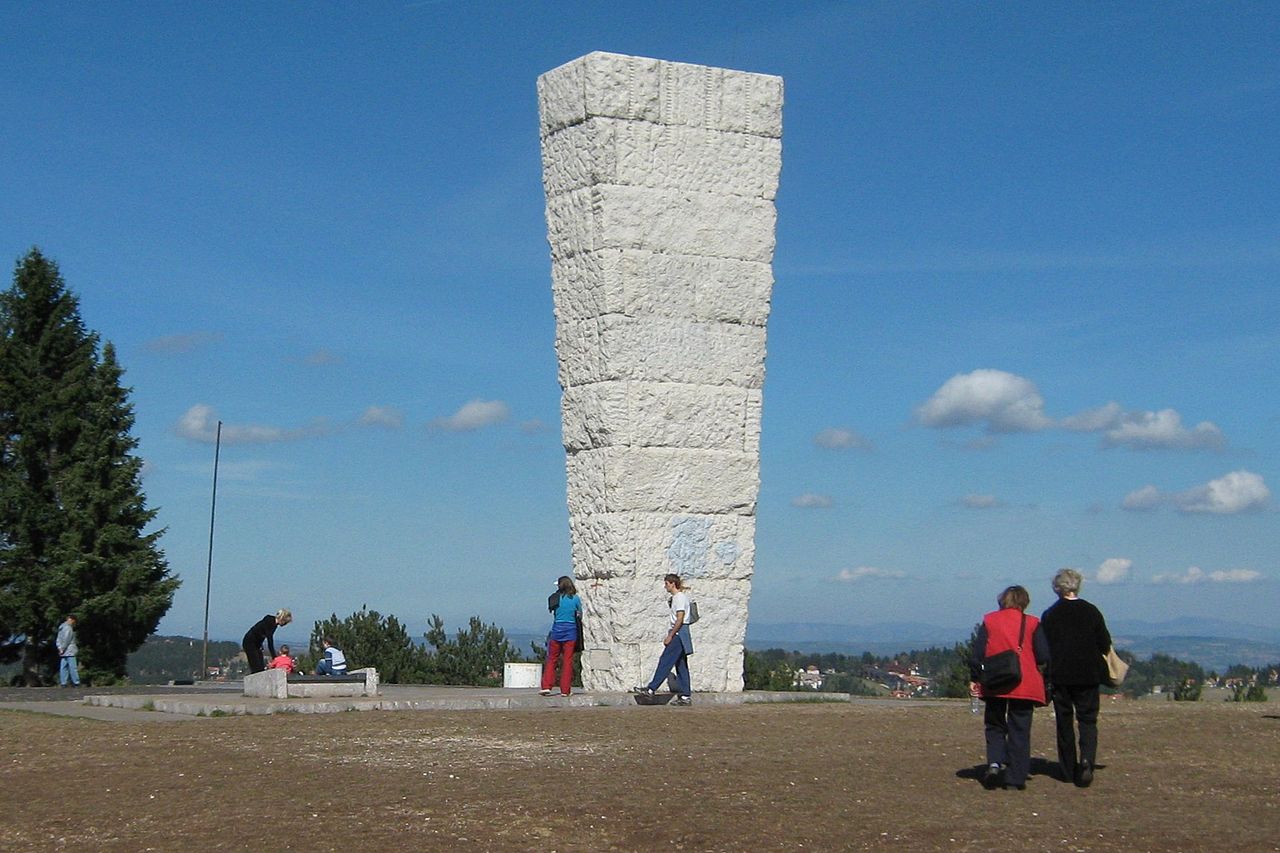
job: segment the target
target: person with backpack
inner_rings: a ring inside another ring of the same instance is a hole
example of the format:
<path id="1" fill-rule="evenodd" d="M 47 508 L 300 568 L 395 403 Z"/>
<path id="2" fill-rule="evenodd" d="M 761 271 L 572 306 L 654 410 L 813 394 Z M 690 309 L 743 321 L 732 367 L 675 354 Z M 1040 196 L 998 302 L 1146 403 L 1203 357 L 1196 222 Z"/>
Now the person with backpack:
<path id="1" fill-rule="evenodd" d="M 693 610 L 691 599 L 679 575 L 667 574 L 664 578 L 664 587 L 669 597 L 669 627 L 663 642 L 664 648 L 651 681 L 646 685 L 633 688 L 633 692 L 642 696 L 654 696 L 657 688 L 674 668 L 677 682 L 677 695 L 672 704 L 682 706 L 692 705 L 688 658 L 693 652 L 693 645 L 689 627 Z"/>
<path id="2" fill-rule="evenodd" d="M 580 647 L 582 634 L 581 629 L 582 605 L 572 578 L 568 576 L 558 578 L 557 589 L 548 599 L 548 609 L 553 615 L 553 624 L 548 636 L 547 654 L 542 678 L 540 694 L 546 696 L 552 695 L 552 687 L 555 682 L 557 661 L 560 661 L 560 691 L 563 696 L 570 696 L 573 674 L 573 658 L 575 650 Z"/>

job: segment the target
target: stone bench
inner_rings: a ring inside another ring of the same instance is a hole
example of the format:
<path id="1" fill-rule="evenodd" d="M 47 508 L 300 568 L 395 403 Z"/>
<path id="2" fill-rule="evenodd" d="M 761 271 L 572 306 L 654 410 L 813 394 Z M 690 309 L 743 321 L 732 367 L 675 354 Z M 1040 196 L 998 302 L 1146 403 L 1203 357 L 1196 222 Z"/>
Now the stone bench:
<path id="1" fill-rule="evenodd" d="M 374 696 L 378 694 L 379 680 L 376 668 L 368 667 L 352 671 L 342 676 L 323 676 L 287 675 L 283 669 L 268 669 L 262 672 L 246 675 L 244 680 L 243 695 L 250 697 L 282 699 L 291 698 L 319 698 L 365 696 Z"/>

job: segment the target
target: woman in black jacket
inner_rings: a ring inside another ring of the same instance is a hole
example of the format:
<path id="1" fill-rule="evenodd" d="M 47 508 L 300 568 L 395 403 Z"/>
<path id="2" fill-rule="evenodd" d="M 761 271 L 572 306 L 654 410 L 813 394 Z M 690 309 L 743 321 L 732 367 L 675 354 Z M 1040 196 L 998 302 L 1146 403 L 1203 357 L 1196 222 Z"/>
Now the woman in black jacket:
<path id="1" fill-rule="evenodd" d="M 262 647 L 265 640 L 270 652 L 270 658 L 275 658 L 274 633 L 277 627 L 289 624 L 292 620 L 291 611 L 282 608 L 274 615 L 265 616 L 247 631 L 242 640 L 242 647 L 245 652 L 251 674 L 264 671 L 266 667 Z"/>
<path id="2" fill-rule="evenodd" d="M 1060 598 L 1042 614 L 1042 626 L 1050 647 L 1050 676 L 1057 734 L 1057 745 L 1060 767 L 1065 781 L 1071 781 L 1080 787 L 1088 787 L 1093 780 L 1097 748 L 1097 721 L 1100 705 L 1099 686 L 1107 677 L 1104 656 L 1111 647 L 1112 641 L 1101 612 L 1092 604 L 1077 597 L 1083 581 L 1082 575 L 1074 569 L 1064 568 L 1055 574 L 1051 585 Z M 1077 753 L 1076 722 L 1079 729 L 1079 749 Z"/>

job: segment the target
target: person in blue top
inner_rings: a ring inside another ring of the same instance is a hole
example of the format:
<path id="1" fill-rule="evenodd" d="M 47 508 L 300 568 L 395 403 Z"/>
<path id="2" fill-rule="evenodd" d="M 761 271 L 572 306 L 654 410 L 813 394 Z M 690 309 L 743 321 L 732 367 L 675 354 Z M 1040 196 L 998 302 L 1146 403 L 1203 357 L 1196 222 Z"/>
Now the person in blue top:
<path id="1" fill-rule="evenodd" d="M 540 691 L 542 696 L 552 695 L 552 687 L 555 682 L 557 661 L 560 660 L 560 693 L 565 696 L 570 696 L 573 676 L 573 655 L 581 640 L 580 626 L 582 607 L 574 582 L 569 576 L 561 576 L 558 581 L 558 590 L 548 598 L 548 609 L 553 614 L 553 623 L 548 638 L 548 647 Z"/>
<path id="2" fill-rule="evenodd" d="M 330 638 L 326 637 L 321 640 L 324 648 L 322 657 L 318 663 L 315 673 L 318 676 L 341 676 L 347 674 L 348 666 L 344 653 L 336 647 Z"/>

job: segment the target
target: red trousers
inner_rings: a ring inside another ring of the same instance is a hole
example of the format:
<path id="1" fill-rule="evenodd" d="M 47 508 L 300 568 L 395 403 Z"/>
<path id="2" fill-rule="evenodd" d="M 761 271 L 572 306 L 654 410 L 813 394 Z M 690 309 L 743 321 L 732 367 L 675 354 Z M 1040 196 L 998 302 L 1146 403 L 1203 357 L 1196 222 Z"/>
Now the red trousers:
<path id="1" fill-rule="evenodd" d="M 553 639 L 549 640 L 548 651 L 542 678 L 542 689 L 547 690 L 551 689 L 555 680 L 555 675 L 557 660 L 560 659 L 560 689 L 562 694 L 569 695 L 571 691 L 573 672 L 573 658 L 576 641 L 557 641 Z"/>

